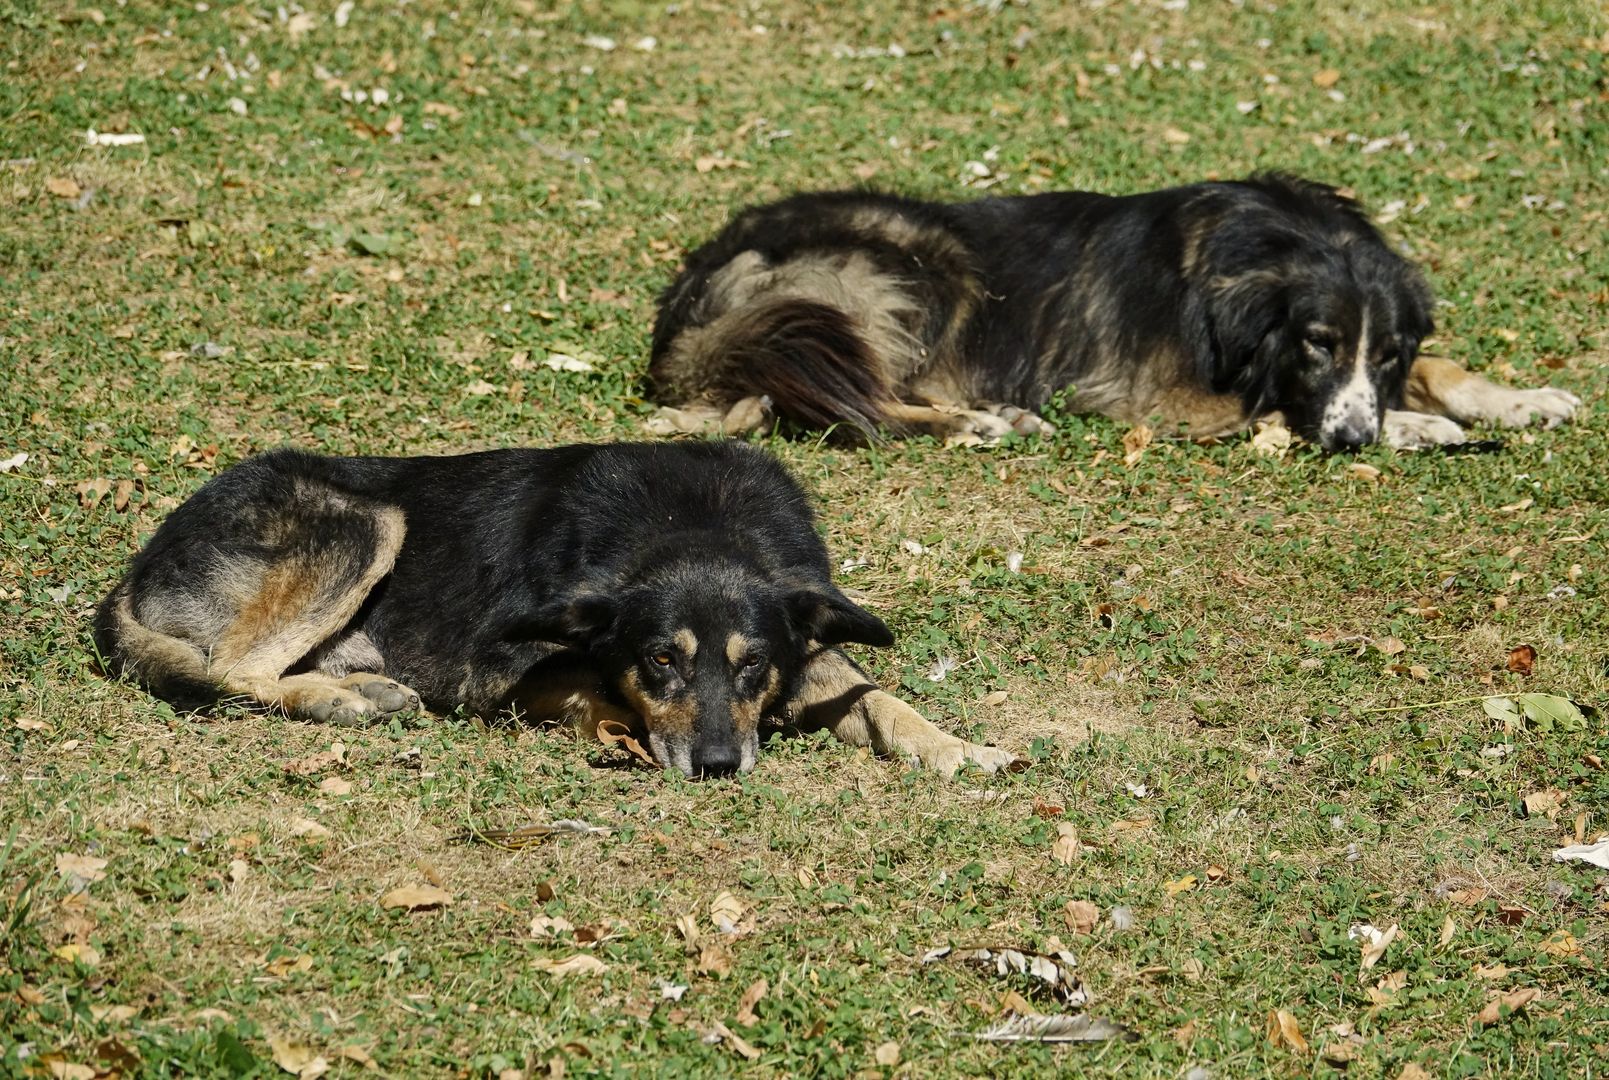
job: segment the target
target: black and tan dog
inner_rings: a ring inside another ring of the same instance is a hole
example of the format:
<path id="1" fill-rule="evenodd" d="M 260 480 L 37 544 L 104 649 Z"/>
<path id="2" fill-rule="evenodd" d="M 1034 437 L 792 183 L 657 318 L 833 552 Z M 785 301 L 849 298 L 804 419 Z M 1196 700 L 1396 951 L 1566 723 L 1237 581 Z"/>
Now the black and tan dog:
<path id="1" fill-rule="evenodd" d="M 637 729 L 660 762 L 694 776 L 746 771 L 755 765 L 762 718 L 786 718 L 949 774 L 967 760 L 991 771 L 1012 762 L 1012 755 L 947 735 L 870 681 L 836 646 L 845 642 L 891 645 L 888 627 L 836 589 L 807 497 L 778 461 L 752 447 L 719 443 L 583 446 L 431 458 L 342 458 L 282 450 L 248 460 L 207 483 L 165 521 L 99 609 L 95 641 L 109 665 L 165 697 L 190 704 L 232 696 L 305 719 L 350 724 L 418 706 L 491 715 L 512 709 L 537 720 L 570 720 L 586 731 L 612 719 Z"/>
<path id="2" fill-rule="evenodd" d="M 1444 359 L 1417 355 L 1432 326 L 1432 294 L 1414 265 L 1392 251 L 1355 202 L 1326 185 L 1273 175 L 1120 197 L 1070 192 L 942 204 L 873 193 L 806 194 L 743 211 L 719 236 L 690 254 L 684 271 L 660 299 L 650 373 L 657 397 L 671 407 L 657 421 L 662 431 L 706 426 L 731 432 L 764 423 L 769 407 L 795 422 L 818 427 L 840 424 L 974 441 L 1042 429 L 1036 412 L 1064 390 L 1068 409 L 1186 429 L 1192 436 L 1224 435 L 1277 412 L 1295 432 L 1333 451 L 1383 440 L 1398 447 L 1462 442 L 1460 422 L 1557 423 L 1569 417 L 1580 401 L 1562 390 L 1502 388 Z"/>

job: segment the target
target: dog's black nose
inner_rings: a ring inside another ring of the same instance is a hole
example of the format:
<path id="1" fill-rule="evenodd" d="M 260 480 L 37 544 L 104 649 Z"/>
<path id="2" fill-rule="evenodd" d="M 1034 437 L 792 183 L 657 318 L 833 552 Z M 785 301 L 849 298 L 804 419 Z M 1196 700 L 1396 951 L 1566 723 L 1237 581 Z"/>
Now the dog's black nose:
<path id="1" fill-rule="evenodd" d="M 1349 424 L 1326 433 L 1326 437 L 1323 441 L 1326 449 L 1335 452 L 1354 452 L 1377 441 L 1377 432 L 1374 428 Z"/>
<path id="2" fill-rule="evenodd" d="M 741 753 L 736 745 L 707 747 L 701 750 L 695 762 L 697 773 L 704 778 L 713 778 L 729 776 L 738 772 L 741 762 Z"/>

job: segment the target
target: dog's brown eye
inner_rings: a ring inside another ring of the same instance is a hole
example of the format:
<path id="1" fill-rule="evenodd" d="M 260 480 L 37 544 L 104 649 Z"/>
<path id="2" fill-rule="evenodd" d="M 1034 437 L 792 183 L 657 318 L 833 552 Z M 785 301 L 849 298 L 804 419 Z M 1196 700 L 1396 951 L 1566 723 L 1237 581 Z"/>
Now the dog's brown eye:
<path id="1" fill-rule="evenodd" d="M 651 658 L 656 665 L 663 667 L 669 667 L 673 662 L 673 658 L 671 654 L 667 652 L 655 653 Z"/>

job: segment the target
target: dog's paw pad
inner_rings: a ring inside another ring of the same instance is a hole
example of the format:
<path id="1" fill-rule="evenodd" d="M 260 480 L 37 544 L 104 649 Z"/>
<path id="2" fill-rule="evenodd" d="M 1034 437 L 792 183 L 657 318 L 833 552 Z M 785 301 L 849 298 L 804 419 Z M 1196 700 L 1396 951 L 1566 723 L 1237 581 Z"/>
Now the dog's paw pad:
<path id="1" fill-rule="evenodd" d="M 375 710 L 370 701 L 362 695 L 346 690 L 336 689 L 327 696 L 321 696 L 305 703 L 298 711 L 304 717 L 315 722 L 348 727 L 363 726 Z"/>
<path id="2" fill-rule="evenodd" d="M 347 679 L 343 684 L 357 693 L 373 705 L 375 711 L 384 714 L 388 714 L 417 709 L 420 704 L 419 696 L 409 688 L 395 681 L 376 676 L 354 676 Z"/>
<path id="3" fill-rule="evenodd" d="M 964 750 L 965 760 L 985 772 L 1014 771 L 1026 766 L 1026 761 L 1014 754 L 998 748 L 976 744 L 967 744 Z"/>

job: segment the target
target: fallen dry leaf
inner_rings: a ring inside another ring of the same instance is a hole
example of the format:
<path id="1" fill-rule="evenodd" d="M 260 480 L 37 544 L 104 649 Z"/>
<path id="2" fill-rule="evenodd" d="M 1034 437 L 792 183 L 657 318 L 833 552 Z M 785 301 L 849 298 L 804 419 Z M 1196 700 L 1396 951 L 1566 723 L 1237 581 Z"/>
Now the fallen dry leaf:
<path id="1" fill-rule="evenodd" d="M 606 965 L 595 956 L 585 953 L 579 953 L 564 960 L 555 960 L 550 957 L 538 957 L 531 963 L 534 969 L 560 980 L 576 976 L 588 976 L 600 974 L 606 970 Z"/>
<path id="2" fill-rule="evenodd" d="M 1348 470 L 1355 478 L 1367 482 L 1378 482 L 1382 475 L 1381 470 L 1374 466 L 1362 462 L 1349 465 Z"/>
<path id="3" fill-rule="evenodd" d="M 1341 73 L 1338 69 L 1326 68 L 1314 73 L 1312 77 L 1313 84 L 1318 88 L 1327 90 L 1332 88 L 1340 81 Z"/>
<path id="4" fill-rule="evenodd" d="M 1495 981 L 1505 978 L 1512 973 L 1512 969 L 1500 963 L 1490 965 L 1478 964 L 1471 969 L 1471 973 L 1475 978 L 1485 981 Z"/>
<path id="5" fill-rule="evenodd" d="M 1522 644 L 1511 649 L 1508 655 L 1505 670 L 1525 676 L 1531 675 L 1537 658 L 1537 652 L 1533 646 Z"/>
<path id="6" fill-rule="evenodd" d="M 410 911 L 432 909 L 453 904 L 453 897 L 441 888 L 430 885 L 400 887 L 387 892 L 381 899 L 382 908 L 391 909 L 400 908 Z"/>
<path id="7" fill-rule="evenodd" d="M 530 923 L 530 933 L 532 937 L 541 938 L 551 938 L 562 932 L 570 932 L 574 930 L 573 924 L 561 917 L 550 917 L 546 915 L 536 915 Z"/>
<path id="8" fill-rule="evenodd" d="M 1077 860 L 1081 847 L 1077 834 L 1076 826 L 1068 822 L 1060 822 L 1057 827 L 1057 836 L 1052 845 L 1051 855 L 1054 861 L 1063 865 L 1069 865 Z"/>
<path id="9" fill-rule="evenodd" d="M 328 1064 L 309 1047 L 304 1044 L 279 1037 L 270 1035 L 267 1040 L 275 1063 L 285 1071 L 310 1080 L 328 1070 Z"/>
<path id="10" fill-rule="evenodd" d="M 1406 645 L 1400 639 L 1388 636 L 1371 642 L 1378 651 L 1387 656 L 1395 656 L 1405 651 Z"/>
<path id="11" fill-rule="evenodd" d="M 1139 423 L 1130 428 L 1123 436 L 1122 440 L 1125 451 L 1124 462 L 1126 466 L 1133 467 L 1141 459 L 1153 440 L 1154 432 L 1147 424 Z"/>
<path id="12" fill-rule="evenodd" d="M 740 1000 L 736 1014 L 737 1022 L 745 1026 L 752 1026 L 758 1022 L 758 1018 L 754 1010 L 755 1005 L 764 998 L 769 988 L 769 984 L 766 979 L 762 978 L 755 982 L 745 991 Z"/>
<path id="13" fill-rule="evenodd" d="M 637 739 L 628 725 L 620 721 L 611 719 L 602 721 L 596 726 L 597 738 L 606 745 L 617 746 L 623 749 L 637 762 L 657 768 L 658 764 L 652 755 Z"/>
<path id="14" fill-rule="evenodd" d="M 70 890 L 74 892 L 82 892 L 91 884 L 104 878 L 108 860 L 97 856 L 75 854 L 63 852 L 57 855 L 55 861 L 56 872 L 69 883 Z"/>
<path id="15" fill-rule="evenodd" d="M 1449 913 L 1444 919 L 1438 941 L 1439 947 L 1444 947 L 1451 942 L 1457 931 L 1457 923 Z"/>
<path id="16" fill-rule="evenodd" d="M 1490 893 L 1484 888 L 1472 886 L 1450 891 L 1445 894 L 1445 898 L 1453 904 L 1464 907 L 1474 906 L 1484 901 Z"/>
<path id="17" fill-rule="evenodd" d="M 760 1052 L 745 1040 L 732 1031 L 720 1021 L 715 1021 L 711 1027 L 711 1033 L 744 1058 L 751 1061 L 756 1060 L 760 1057 Z"/>
<path id="18" fill-rule="evenodd" d="M 82 188 L 78 183 L 69 177 L 48 177 L 44 184 L 46 192 L 56 197 L 64 199 L 76 199 L 82 194 Z"/>
<path id="19" fill-rule="evenodd" d="M 1545 788 L 1523 796 L 1521 802 L 1526 817 L 1542 816 L 1551 819 L 1556 817 L 1567 798 L 1567 794 L 1558 788 Z"/>
<path id="20" fill-rule="evenodd" d="M 703 946 L 699 951 L 699 956 L 695 969 L 698 973 L 721 979 L 730 974 L 732 967 L 731 955 L 724 945 L 717 943 L 711 943 Z"/>
<path id="21" fill-rule="evenodd" d="M 1382 931 L 1369 924 L 1356 924 L 1349 929 L 1348 937 L 1359 943 L 1361 951 L 1360 971 L 1359 980 L 1363 980 L 1363 973 L 1368 971 L 1376 965 L 1400 931 L 1398 925 L 1394 924 Z"/>
<path id="22" fill-rule="evenodd" d="M 1496 1023 L 1506 1015 L 1512 1015 L 1542 998 L 1542 991 L 1534 986 L 1505 993 L 1498 993 L 1474 1018 L 1479 1025 L 1491 1025 Z"/>
<path id="23" fill-rule="evenodd" d="M 1100 916 L 1100 908 L 1093 903 L 1085 900 L 1073 900 L 1066 903 L 1064 910 L 1065 919 L 1069 927 L 1079 934 L 1091 934 L 1098 924 Z"/>
<path id="24" fill-rule="evenodd" d="M 1174 897 L 1180 894 L 1194 889 L 1199 883 L 1199 879 L 1194 875 L 1186 875 L 1178 879 L 1164 883 L 1164 889 L 1169 897 Z"/>
<path id="25" fill-rule="evenodd" d="M 1279 419 L 1258 420 L 1251 442 L 1253 450 L 1260 454 L 1281 457 L 1290 449 L 1294 438 L 1291 432 Z"/>
<path id="26" fill-rule="evenodd" d="M 711 901 L 709 912 L 711 921 L 721 932 L 729 935 L 736 933 L 738 923 L 744 914 L 745 908 L 741 900 L 728 891 L 723 890 Z"/>
<path id="27" fill-rule="evenodd" d="M 1282 1009 L 1269 1011 L 1267 1021 L 1267 1042 L 1273 1046 L 1286 1048 L 1296 1053 L 1305 1054 L 1309 1052 L 1309 1046 L 1302 1034 L 1295 1018 L 1290 1012 Z"/>
<path id="28" fill-rule="evenodd" d="M 327 838 L 332 835 L 329 829 L 316 821 L 310 819 L 297 817 L 292 819 L 289 824 L 291 836 L 309 841 L 315 841 Z"/>
<path id="29" fill-rule="evenodd" d="M 878 1066 L 889 1068 L 897 1066 L 900 1060 L 900 1044 L 895 1041 L 888 1041 L 878 1045 L 874 1052 L 874 1060 Z"/>
<path id="30" fill-rule="evenodd" d="M 1406 1064 L 1397 1076 L 1395 1080 L 1430 1080 L 1430 1074 L 1417 1064 L 1411 1062 Z"/>
<path id="31" fill-rule="evenodd" d="M 318 788 L 322 793 L 334 796 L 344 796 L 350 794 L 353 785 L 350 781 L 338 776 L 325 777 L 319 784 Z"/>
<path id="32" fill-rule="evenodd" d="M 1570 931 L 1561 929 L 1557 931 L 1544 941 L 1541 947 L 1543 952 L 1551 956 L 1562 957 L 1577 954 L 1582 950 L 1578 941 Z"/>

